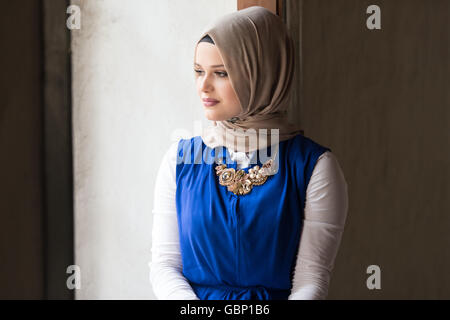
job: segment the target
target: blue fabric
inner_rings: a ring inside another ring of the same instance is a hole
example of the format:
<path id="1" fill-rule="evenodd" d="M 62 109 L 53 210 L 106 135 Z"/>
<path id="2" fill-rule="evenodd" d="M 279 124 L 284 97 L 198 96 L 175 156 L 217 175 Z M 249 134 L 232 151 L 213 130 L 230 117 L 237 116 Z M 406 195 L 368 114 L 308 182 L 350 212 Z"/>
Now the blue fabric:
<path id="1" fill-rule="evenodd" d="M 215 169 L 215 160 L 220 158 L 230 168 L 237 168 L 237 163 L 232 161 L 226 146 L 212 149 L 205 145 L 200 136 L 179 140 L 176 173 L 176 205 L 184 276 L 189 282 L 197 296 L 202 300 L 286 300 L 291 292 L 292 281 L 303 222 L 306 189 L 318 157 L 324 152 L 332 150 L 323 146 L 300 134 L 290 139 L 280 142 L 278 151 L 279 171 L 274 175 L 269 177 L 263 185 L 255 186 L 247 195 L 236 195 L 220 184 Z M 264 159 L 258 156 L 257 161 L 260 168 Z M 242 169 L 246 172 L 256 164 L 251 165 Z M 271 156 L 271 146 L 264 150 Z"/>

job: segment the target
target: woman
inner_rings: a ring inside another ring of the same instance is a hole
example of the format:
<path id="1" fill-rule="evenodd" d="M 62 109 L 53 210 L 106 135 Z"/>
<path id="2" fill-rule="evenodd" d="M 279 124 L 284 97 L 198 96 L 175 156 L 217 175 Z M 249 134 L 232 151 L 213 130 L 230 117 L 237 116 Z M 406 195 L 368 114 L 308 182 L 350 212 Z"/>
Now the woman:
<path id="1" fill-rule="evenodd" d="M 198 94 L 202 101 L 205 115 L 214 124 L 199 136 L 178 141 L 168 149 L 159 170 L 155 187 L 152 253 L 150 279 L 157 299 L 245 300 L 296 299 L 326 299 L 335 257 L 339 247 L 348 209 L 347 185 L 337 159 L 329 149 L 304 136 L 299 128 L 289 123 L 286 116 L 294 69 L 293 42 L 280 18 L 263 7 L 255 6 L 223 16 L 204 32 L 196 46 L 194 66 Z"/>

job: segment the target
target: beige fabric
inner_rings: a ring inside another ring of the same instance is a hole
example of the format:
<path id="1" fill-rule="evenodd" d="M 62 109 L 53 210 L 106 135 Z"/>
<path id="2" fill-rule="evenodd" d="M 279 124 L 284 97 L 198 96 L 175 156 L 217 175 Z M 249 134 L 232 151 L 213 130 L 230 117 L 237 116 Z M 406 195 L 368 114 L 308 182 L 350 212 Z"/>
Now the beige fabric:
<path id="1" fill-rule="evenodd" d="M 208 35 L 212 38 L 220 52 L 223 61 L 233 87 L 241 103 L 242 111 L 237 117 L 223 121 L 213 121 L 213 125 L 204 129 L 201 135 L 205 144 L 212 148 L 219 146 L 225 146 L 231 150 L 241 152 L 248 152 L 264 148 L 290 138 L 301 133 L 301 129 L 287 121 L 287 111 L 290 98 L 295 62 L 293 41 L 281 18 L 261 6 L 254 6 L 225 15 L 204 31 L 199 40 Z M 270 139 L 270 134 L 279 134 L 278 139 Z"/>

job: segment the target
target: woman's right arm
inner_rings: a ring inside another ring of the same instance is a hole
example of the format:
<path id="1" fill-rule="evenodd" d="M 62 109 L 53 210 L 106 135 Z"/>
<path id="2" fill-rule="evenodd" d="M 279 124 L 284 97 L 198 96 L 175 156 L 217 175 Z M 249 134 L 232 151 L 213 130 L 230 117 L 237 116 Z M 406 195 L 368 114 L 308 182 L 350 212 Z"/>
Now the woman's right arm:
<path id="1" fill-rule="evenodd" d="M 189 283 L 182 273 L 182 262 L 180 250 L 176 204 L 175 200 L 176 186 L 176 162 L 178 142 L 174 142 L 164 156 L 158 172 L 155 184 L 153 214 L 152 241 L 151 255 L 152 259 L 148 264 L 150 269 L 149 279 L 152 285 L 154 292 L 158 300 L 199 300 Z"/>

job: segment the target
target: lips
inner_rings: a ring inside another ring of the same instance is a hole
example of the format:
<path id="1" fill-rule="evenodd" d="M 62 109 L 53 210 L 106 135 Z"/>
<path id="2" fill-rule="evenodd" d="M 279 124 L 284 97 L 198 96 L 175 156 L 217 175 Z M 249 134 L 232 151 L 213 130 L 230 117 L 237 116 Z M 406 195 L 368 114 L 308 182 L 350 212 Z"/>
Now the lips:
<path id="1" fill-rule="evenodd" d="M 211 98 L 203 98 L 202 100 L 204 105 L 210 107 L 208 106 L 213 106 L 219 102 L 218 100 Z"/>

